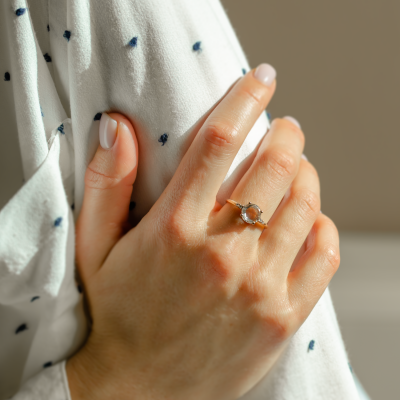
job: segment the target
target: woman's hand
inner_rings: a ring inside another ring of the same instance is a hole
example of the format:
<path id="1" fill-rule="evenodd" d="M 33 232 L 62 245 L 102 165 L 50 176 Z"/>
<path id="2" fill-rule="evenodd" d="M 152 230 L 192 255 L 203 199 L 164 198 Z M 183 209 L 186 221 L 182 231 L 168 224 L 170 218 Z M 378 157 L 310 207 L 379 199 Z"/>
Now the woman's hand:
<path id="1" fill-rule="evenodd" d="M 320 188 L 317 172 L 310 163 L 301 158 L 305 138 L 300 129 L 286 119 L 275 119 L 259 148 L 254 161 L 233 192 L 231 198 L 242 204 L 253 202 L 261 207 L 263 220 L 270 226 L 266 229 L 245 223 L 239 216 L 239 210 L 231 204 L 218 204 L 215 197 L 234 158 L 250 130 L 273 96 L 277 84 L 271 69 L 264 65 L 242 77 L 208 115 L 166 189 L 138 225 L 125 234 L 131 188 L 136 175 L 137 161 L 137 145 L 132 126 L 126 119 L 127 131 L 119 129 L 116 142 L 110 150 L 99 149 L 87 171 L 84 203 L 77 225 L 77 262 L 93 322 L 92 331 L 85 346 L 66 363 L 72 399 L 206 399 L 235 399 L 247 392 L 267 374 L 291 338 L 308 316 L 339 266 L 339 237 L 334 223 L 320 212 Z M 304 242 L 306 250 L 296 258 Z M 119 122 L 122 116 L 109 114 Z"/>

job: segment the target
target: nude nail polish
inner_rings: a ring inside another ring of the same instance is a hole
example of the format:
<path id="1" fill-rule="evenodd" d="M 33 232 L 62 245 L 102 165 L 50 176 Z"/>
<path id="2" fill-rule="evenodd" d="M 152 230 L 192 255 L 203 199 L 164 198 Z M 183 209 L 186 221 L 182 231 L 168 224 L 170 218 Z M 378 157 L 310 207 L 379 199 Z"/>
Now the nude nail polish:
<path id="1" fill-rule="evenodd" d="M 254 77 L 267 86 L 271 86 L 274 81 L 276 77 L 276 70 L 269 64 L 263 63 L 265 64 L 260 64 L 257 68 L 254 73 Z"/>
<path id="2" fill-rule="evenodd" d="M 116 120 L 112 119 L 107 113 L 102 113 L 100 121 L 99 133 L 100 145 L 105 149 L 110 149 L 114 145 L 116 137 L 117 128 L 118 124 Z"/>

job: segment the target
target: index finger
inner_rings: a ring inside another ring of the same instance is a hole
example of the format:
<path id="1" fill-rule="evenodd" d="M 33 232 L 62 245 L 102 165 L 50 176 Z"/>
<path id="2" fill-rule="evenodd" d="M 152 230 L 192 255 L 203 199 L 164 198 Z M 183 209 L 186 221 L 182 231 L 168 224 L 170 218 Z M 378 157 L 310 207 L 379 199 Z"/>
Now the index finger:
<path id="1" fill-rule="evenodd" d="M 207 217 L 215 206 L 217 193 L 235 157 L 243 143 L 247 135 L 270 101 L 275 91 L 276 85 L 276 70 L 268 64 L 261 64 L 257 69 L 253 69 L 239 80 L 208 117 L 190 146 L 168 186 L 166 196 L 171 195 L 174 204 L 184 205 L 181 211 L 185 213 L 185 219 Z M 175 207 L 171 207 L 173 213 Z"/>

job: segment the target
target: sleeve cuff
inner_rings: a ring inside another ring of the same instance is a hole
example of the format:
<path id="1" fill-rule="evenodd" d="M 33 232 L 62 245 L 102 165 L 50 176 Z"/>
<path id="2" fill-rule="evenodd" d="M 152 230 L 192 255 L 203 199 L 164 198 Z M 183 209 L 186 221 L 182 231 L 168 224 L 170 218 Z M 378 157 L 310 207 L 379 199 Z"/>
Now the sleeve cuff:
<path id="1" fill-rule="evenodd" d="M 46 400 L 50 399 L 55 400 L 71 400 L 68 382 L 65 367 L 66 362 L 65 360 L 50 367 L 46 368 L 38 374 L 29 379 L 12 398 L 12 400 L 30 400 L 34 399 L 39 400 Z"/>

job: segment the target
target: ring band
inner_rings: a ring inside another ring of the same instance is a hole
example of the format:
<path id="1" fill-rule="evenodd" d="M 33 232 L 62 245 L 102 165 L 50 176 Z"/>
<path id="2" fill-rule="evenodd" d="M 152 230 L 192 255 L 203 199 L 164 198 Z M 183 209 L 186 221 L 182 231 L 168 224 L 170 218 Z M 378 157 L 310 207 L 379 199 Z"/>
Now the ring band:
<path id="1" fill-rule="evenodd" d="M 255 204 L 250 202 L 246 205 L 245 206 L 231 199 L 228 199 L 225 201 L 237 207 L 242 210 L 241 211 L 240 216 L 244 222 L 248 223 L 253 225 L 257 223 L 261 224 L 264 228 L 268 228 L 267 224 L 261 219 L 261 215 L 263 212 L 258 205 Z M 256 218 L 255 219 L 251 219 L 246 213 L 248 209 L 252 209 L 255 210 L 256 214 Z"/>

